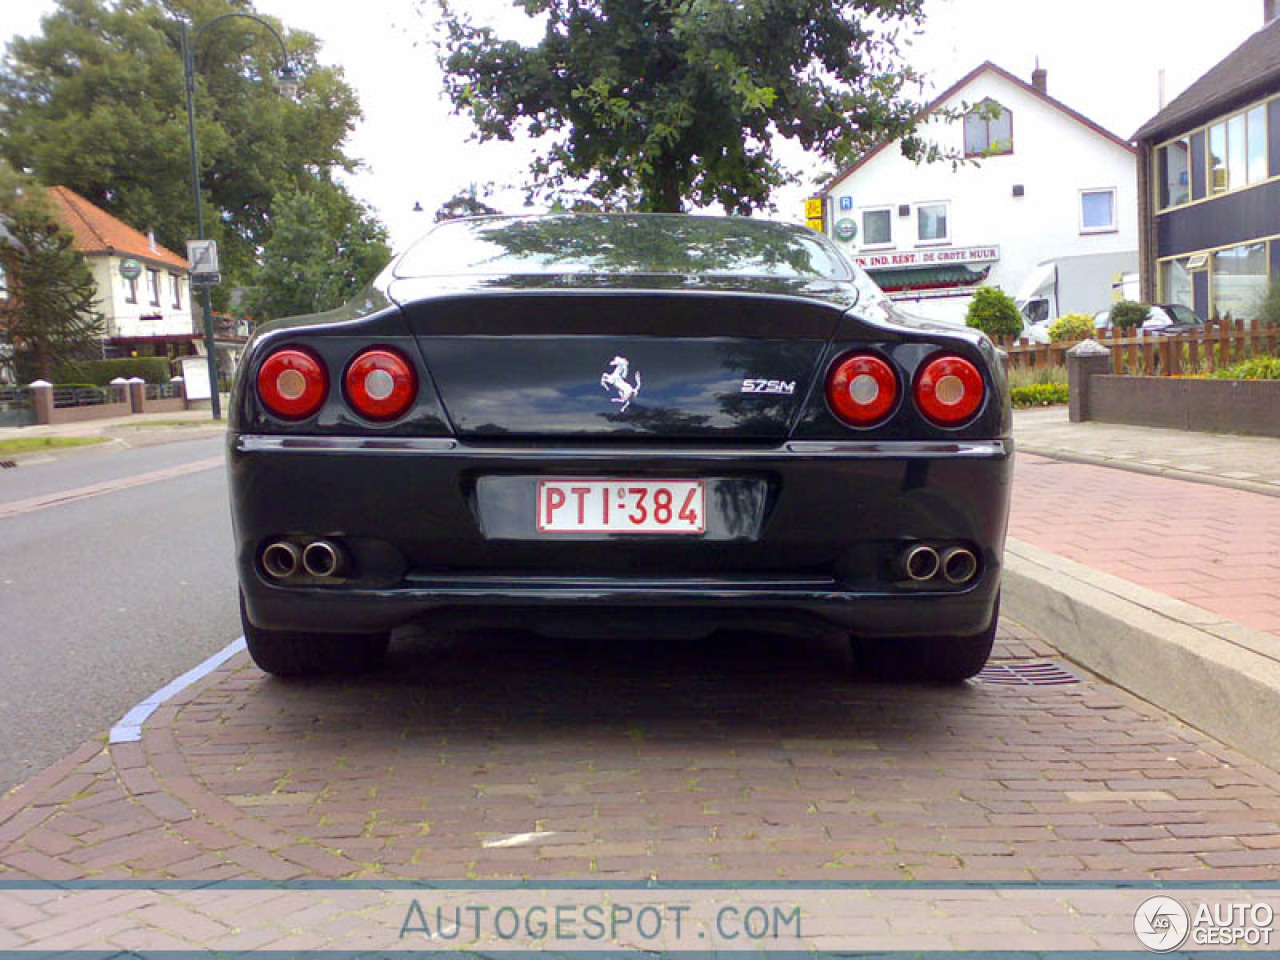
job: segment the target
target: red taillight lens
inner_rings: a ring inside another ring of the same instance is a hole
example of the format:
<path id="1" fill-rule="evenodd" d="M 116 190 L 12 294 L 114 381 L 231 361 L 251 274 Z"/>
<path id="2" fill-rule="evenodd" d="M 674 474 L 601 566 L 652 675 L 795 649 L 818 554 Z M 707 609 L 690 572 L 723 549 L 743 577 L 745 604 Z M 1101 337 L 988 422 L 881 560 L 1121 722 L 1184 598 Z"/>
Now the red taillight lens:
<path id="1" fill-rule="evenodd" d="M 386 348 L 374 348 L 361 353 L 348 366 L 344 380 L 347 397 L 352 406 L 360 415 L 372 420 L 391 420 L 403 415 L 413 403 L 417 390 L 416 374 L 411 364 L 398 353 Z"/>
<path id="2" fill-rule="evenodd" d="M 258 372 L 257 383 L 259 396 L 268 409 L 278 417 L 291 420 L 301 420 L 313 415 L 323 405 L 328 389 L 328 376 L 323 363 L 308 351 L 297 348 L 284 348 L 270 355 L 263 363 Z"/>
<path id="3" fill-rule="evenodd" d="M 827 398 L 833 413 L 846 424 L 859 427 L 871 426 L 884 418 L 894 409 L 898 395 L 898 381 L 893 369 L 887 361 L 873 354 L 856 354 L 842 359 L 833 366 L 827 378 Z"/>
<path id="4" fill-rule="evenodd" d="M 944 426 L 958 426 L 973 417 L 982 404 L 985 388 L 981 374 L 972 362 L 957 356 L 942 356 L 928 362 L 918 374 L 915 385 L 915 401 L 922 414 L 934 423 Z"/>

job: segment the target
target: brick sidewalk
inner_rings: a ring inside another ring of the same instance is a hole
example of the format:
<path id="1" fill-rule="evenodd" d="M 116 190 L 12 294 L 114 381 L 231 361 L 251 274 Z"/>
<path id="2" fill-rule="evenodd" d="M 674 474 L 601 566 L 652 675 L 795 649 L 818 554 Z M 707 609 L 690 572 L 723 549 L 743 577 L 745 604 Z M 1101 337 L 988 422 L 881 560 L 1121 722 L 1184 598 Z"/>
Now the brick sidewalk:
<path id="1" fill-rule="evenodd" d="M 0 878 L 290 879 L 306 877 L 484 879 L 490 878 L 910 880 L 1280 880 L 1280 777 L 1113 687 L 1090 679 L 1056 686 L 899 687 L 850 679 L 842 645 L 728 635 L 701 645 L 558 643 L 513 633 L 424 639 L 397 646 L 387 670 L 359 680 L 289 683 L 266 678 L 241 655 L 149 720 L 142 743 L 87 747 L 0 803 Z M 998 652 L 1001 659 L 1052 655 L 1042 643 L 1006 624 Z"/>
<path id="2" fill-rule="evenodd" d="M 1019 454 L 1017 463 L 1010 536 L 1261 630 L 1280 635 L 1280 498 L 1255 493 Z"/>

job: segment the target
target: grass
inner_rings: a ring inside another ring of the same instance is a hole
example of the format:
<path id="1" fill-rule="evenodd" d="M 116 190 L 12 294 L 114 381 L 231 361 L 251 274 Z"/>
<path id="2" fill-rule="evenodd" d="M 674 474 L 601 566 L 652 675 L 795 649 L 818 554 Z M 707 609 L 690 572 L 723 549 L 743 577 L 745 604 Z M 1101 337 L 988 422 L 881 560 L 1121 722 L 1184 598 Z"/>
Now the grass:
<path id="1" fill-rule="evenodd" d="M 97 444 L 105 442 L 110 438 L 98 436 L 70 437 L 46 436 L 24 437 L 0 440 L 0 455 L 7 455 L 18 454 L 49 449 L 66 448 Z"/>
<path id="2" fill-rule="evenodd" d="M 214 421 L 211 417 L 199 419 L 171 419 L 149 420 L 125 425 L 135 429 L 140 429 L 154 427 L 179 427 L 225 425 L 225 420 Z"/>
<path id="3" fill-rule="evenodd" d="M 1010 387 L 1014 389 L 1039 386 L 1049 384 L 1060 384 L 1064 386 L 1068 383 L 1067 370 L 1065 365 L 1022 367 L 1012 368 L 1007 375 Z"/>

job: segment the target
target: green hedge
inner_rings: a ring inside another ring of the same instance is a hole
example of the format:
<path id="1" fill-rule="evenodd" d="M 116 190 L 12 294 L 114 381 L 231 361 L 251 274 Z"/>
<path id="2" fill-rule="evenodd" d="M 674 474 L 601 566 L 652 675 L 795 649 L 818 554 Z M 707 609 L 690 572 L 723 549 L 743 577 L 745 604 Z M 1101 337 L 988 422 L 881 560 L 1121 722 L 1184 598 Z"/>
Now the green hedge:
<path id="1" fill-rule="evenodd" d="M 1012 407 L 1019 408 L 1045 406 L 1068 403 L 1069 397 L 1069 392 L 1067 384 L 1055 383 L 1048 383 L 1021 387 L 1016 387 L 1011 390 Z"/>
<path id="2" fill-rule="evenodd" d="M 161 384 L 169 382 L 172 376 L 170 361 L 163 357 L 137 357 L 89 361 L 73 366 L 65 367 L 55 372 L 55 383 L 87 382 L 99 386 L 106 386 L 115 378 L 131 379 L 138 376 L 148 383 Z"/>

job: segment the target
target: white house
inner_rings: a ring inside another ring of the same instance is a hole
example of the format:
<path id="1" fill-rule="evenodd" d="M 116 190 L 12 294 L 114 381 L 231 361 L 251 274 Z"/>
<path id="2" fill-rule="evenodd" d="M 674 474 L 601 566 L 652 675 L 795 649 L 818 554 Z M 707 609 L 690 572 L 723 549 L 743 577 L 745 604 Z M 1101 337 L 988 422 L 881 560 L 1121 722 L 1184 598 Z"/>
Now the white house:
<path id="1" fill-rule="evenodd" d="M 883 142 L 835 178 L 824 194 L 827 232 L 854 261 L 868 270 L 886 292 L 914 313 L 960 321 L 975 287 L 994 284 L 1014 296 L 1040 265 L 1066 258 L 1089 259 L 1105 265 L 1104 276 L 1136 270 L 1138 241 L 1135 152 L 1129 144 L 1047 94 L 1045 70 L 1037 69 L 1030 84 L 986 61 L 928 105 L 920 133 L 945 151 L 968 158 L 958 166 L 946 161 L 918 164 L 904 157 L 897 141 Z M 1098 295 L 1111 300 L 1109 288 Z M 959 116 L 938 115 L 941 109 Z"/>
<path id="2" fill-rule="evenodd" d="M 173 358 L 196 352 L 197 334 L 193 314 L 186 260 L 66 187 L 54 185 L 48 192 L 59 217 L 72 233 L 77 248 L 85 255 L 98 288 L 98 308 L 104 316 L 104 355 L 109 356 L 165 356 Z"/>

